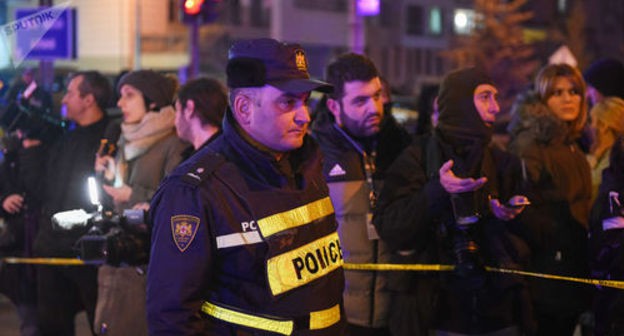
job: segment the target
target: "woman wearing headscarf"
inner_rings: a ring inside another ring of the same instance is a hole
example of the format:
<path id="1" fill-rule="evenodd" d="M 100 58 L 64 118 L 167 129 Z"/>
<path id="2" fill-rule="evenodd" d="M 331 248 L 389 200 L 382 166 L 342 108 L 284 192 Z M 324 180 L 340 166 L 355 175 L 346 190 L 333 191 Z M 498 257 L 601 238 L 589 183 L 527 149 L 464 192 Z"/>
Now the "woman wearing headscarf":
<path id="1" fill-rule="evenodd" d="M 112 199 L 115 211 L 121 214 L 125 210 L 133 208 L 146 210 L 151 199 L 163 178 L 182 161 L 182 153 L 188 146 L 177 137 L 174 123 L 175 111 L 172 105 L 176 88 L 176 81 L 150 70 L 132 71 L 123 76 L 118 83 L 119 99 L 117 104 L 122 113 L 121 134 L 117 143 L 116 157 L 101 152 L 96 159 L 96 172 L 101 172 L 111 185 L 103 185 L 104 190 Z M 107 264 L 100 267 L 98 274 L 98 303 L 96 308 L 95 331 L 107 335 L 147 335 L 147 328 L 145 306 L 145 268 L 149 247 L 149 237 L 148 232 L 125 232 L 115 237 L 109 238 L 109 242 L 119 242 L 108 245 Z"/>
<path id="2" fill-rule="evenodd" d="M 531 270 L 535 272 L 585 278 L 588 274 L 587 260 L 587 231 L 590 207 L 591 187 L 590 169 L 584 154 L 577 144 L 587 117 L 585 94 L 586 87 L 580 72 L 567 64 L 554 64 L 541 68 L 535 80 L 535 92 L 529 92 L 518 100 L 512 110 L 512 119 L 509 128 L 511 134 L 510 151 L 522 158 L 526 168 L 526 177 L 530 181 L 532 205 L 525 211 L 524 221 L 531 248 Z M 530 284 L 538 328 L 538 335 L 572 335 L 580 314 L 588 308 L 588 289 L 585 285 L 545 279 L 532 278 Z"/>
<path id="3" fill-rule="evenodd" d="M 515 219 L 522 211 L 527 200 L 521 193 L 521 168 L 517 159 L 492 145 L 491 140 L 494 120 L 500 110 L 497 100 L 498 90 L 490 78 L 478 68 L 466 68 L 448 74 L 443 81 L 439 93 L 439 122 L 432 134 L 418 138 L 396 159 L 387 172 L 374 220 L 379 234 L 396 253 L 396 261 L 406 263 L 451 264 L 455 266 L 454 271 L 429 274 L 405 272 L 406 281 L 399 287 L 390 319 L 391 332 L 395 335 L 424 335 L 430 332 L 435 335 L 517 335 L 531 331 L 531 314 L 524 282 L 521 277 L 486 273 L 483 265 L 516 269 L 521 268 L 526 252 L 526 246 L 520 237 L 514 234 Z"/>

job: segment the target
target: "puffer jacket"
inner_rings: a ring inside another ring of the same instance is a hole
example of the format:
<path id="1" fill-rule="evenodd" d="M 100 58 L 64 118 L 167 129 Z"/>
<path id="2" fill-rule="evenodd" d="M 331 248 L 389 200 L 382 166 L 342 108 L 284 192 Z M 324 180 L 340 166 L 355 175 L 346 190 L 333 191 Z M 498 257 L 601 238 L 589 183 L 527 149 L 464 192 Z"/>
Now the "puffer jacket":
<path id="1" fill-rule="evenodd" d="M 346 263 L 390 263 L 392 259 L 391 252 L 383 241 L 372 238 L 375 234 L 372 224 L 372 211 L 369 199 L 371 189 L 366 180 L 363 145 L 337 126 L 331 118 L 318 119 L 313 128 L 313 135 L 319 144 L 324 155 L 323 173 L 329 187 L 331 198 L 339 225 L 338 230 Z M 344 297 L 345 310 L 349 323 L 361 326 L 376 328 L 386 327 L 391 298 L 388 282 L 392 274 L 388 272 L 362 271 L 353 271 L 345 270 L 346 279 Z M 386 116 L 382 123 L 381 129 L 374 146 L 377 153 L 375 160 L 374 188 L 377 193 L 381 190 L 385 170 L 411 139 L 405 130 L 390 116 Z"/>

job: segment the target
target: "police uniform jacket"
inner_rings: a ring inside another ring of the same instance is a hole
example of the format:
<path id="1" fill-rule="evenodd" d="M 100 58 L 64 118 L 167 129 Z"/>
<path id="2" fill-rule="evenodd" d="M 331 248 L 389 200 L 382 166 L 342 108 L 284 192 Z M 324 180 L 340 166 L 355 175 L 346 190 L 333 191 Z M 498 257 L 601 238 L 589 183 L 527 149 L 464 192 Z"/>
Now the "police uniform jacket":
<path id="1" fill-rule="evenodd" d="M 383 180 L 383 173 L 389 164 L 409 142 L 410 138 L 406 131 L 397 125 L 395 120 L 390 115 L 384 119 L 379 135 L 373 139 L 364 139 L 358 141 L 349 135 L 332 120 L 321 121 L 314 124 L 313 135 L 318 142 L 324 155 L 323 172 L 327 182 L 339 225 L 338 231 L 340 236 L 345 261 L 351 263 L 391 263 L 391 252 L 385 243 L 377 238 L 371 223 L 372 213 L 370 193 L 380 190 Z M 378 328 L 387 326 L 387 319 L 391 296 L 388 286 L 388 278 L 393 274 L 385 272 L 345 271 L 345 289 L 344 296 L 345 310 L 349 323 L 361 326 Z M 367 174 L 371 175 L 372 181 L 367 181 Z M 371 146 L 364 146 L 367 140 Z M 329 113 L 327 110 L 320 113 Z"/>
<path id="2" fill-rule="evenodd" d="M 174 170 L 158 190 L 151 205 L 153 222 L 151 258 L 148 269 L 147 304 L 150 335 L 183 335 L 209 333 L 221 333 L 219 325 L 256 332 L 258 323 L 246 318 L 253 326 L 245 326 L 211 318 L 206 320 L 200 316 L 200 310 L 206 313 L 216 306 L 251 315 L 277 320 L 293 321 L 292 334 L 337 335 L 342 327 L 340 310 L 344 278 L 342 268 L 342 258 L 333 210 L 321 171 L 320 155 L 317 146 L 307 138 L 302 148 L 289 153 L 280 163 L 270 155 L 254 147 L 239 134 L 229 112 L 222 135 Z M 310 315 L 323 316 L 324 321 L 314 320 Z"/>

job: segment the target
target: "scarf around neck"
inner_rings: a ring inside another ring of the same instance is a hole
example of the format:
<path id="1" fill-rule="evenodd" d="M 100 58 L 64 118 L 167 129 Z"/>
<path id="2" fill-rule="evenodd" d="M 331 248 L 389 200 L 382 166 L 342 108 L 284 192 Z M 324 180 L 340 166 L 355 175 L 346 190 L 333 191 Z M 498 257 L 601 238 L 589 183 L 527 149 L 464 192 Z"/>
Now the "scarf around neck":
<path id="1" fill-rule="evenodd" d="M 131 160 L 143 154 L 157 142 L 170 134 L 174 131 L 174 126 L 175 112 L 172 106 L 166 106 L 158 112 L 149 111 L 139 123 L 133 124 L 121 123 L 122 135 L 120 142 L 123 149 L 123 158 L 127 161 Z"/>

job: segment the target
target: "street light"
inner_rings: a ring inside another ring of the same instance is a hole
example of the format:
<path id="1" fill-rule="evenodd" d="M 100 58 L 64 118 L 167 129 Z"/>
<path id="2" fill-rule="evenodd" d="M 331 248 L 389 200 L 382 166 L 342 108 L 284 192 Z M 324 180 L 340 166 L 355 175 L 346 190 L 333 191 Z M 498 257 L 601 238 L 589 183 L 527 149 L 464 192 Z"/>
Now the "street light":
<path id="1" fill-rule="evenodd" d="M 197 20 L 200 13 L 202 9 L 202 5 L 204 4 L 204 0 L 183 0 L 183 8 L 184 20 L 183 20 L 185 23 L 190 21 L 191 22 Z"/>

